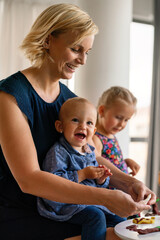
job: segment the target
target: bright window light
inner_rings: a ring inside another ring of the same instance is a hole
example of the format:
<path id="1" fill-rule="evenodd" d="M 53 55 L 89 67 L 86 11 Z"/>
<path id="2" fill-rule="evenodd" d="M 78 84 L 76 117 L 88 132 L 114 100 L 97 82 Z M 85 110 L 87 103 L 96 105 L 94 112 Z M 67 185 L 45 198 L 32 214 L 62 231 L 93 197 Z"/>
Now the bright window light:
<path id="1" fill-rule="evenodd" d="M 141 168 L 139 172 L 136 176 L 137 178 L 145 183 L 146 173 L 147 160 L 148 144 L 147 140 L 149 132 L 150 113 L 151 93 L 152 81 L 153 59 L 153 50 L 154 32 L 154 28 L 152 25 L 133 22 L 131 25 L 130 44 L 130 73 L 129 88 L 131 92 L 135 95 L 138 101 L 137 104 L 137 111 L 134 117 L 130 120 L 129 125 L 129 133 L 131 141 L 129 147 L 129 156 L 140 164 Z"/>

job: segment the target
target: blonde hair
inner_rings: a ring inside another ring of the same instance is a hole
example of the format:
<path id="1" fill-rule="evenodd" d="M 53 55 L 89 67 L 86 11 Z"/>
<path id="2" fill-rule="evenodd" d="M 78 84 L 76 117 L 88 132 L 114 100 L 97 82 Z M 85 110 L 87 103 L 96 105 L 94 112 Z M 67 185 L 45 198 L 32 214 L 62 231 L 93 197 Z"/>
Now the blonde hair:
<path id="1" fill-rule="evenodd" d="M 136 106 L 137 100 L 135 96 L 127 89 L 123 87 L 118 86 L 114 86 L 106 90 L 99 99 L 97 108 L 98 107 L 102 105 L 109 108 L 110 107 L 114 104 L 114 102 L 118 100 L 122 100 L 132 105 Z"/>
<path id="2" fill-rule="evenodd" d="M 97 114 L 97 112 L 95 107 L 91 102 L 84 98 L 79 97 L 75 97 L 70 99 L 69 99 L 63 103 L 63 105 L 61 107 L 59 114 L 59 119 L 62 120 L 63 120 L 63 116 L 64 118 L 67 114 L 69 108 L 70 110 L 71 111 L 78 107 L 79 104 L 86 104 L 90 105 L 94 110 L 95 108 L 95 117 Z"/>
<path id="3" fill-rule="evenodd" d="M 51 34 L 56 37 L 60 34 L 65 32 L 70 31 L 76 32 L 76 39 L 73 45 L 79 42 L 85 37 L 91 35 L 96 35 L 98 32 L 98 28 L 88 14 L 77 6 L 72 4 L 60 3 L 62 4 L 56 4 L 49 7 L 42 12 L 38 17 L 31 28 L 30 32 L 28 34 L 24 39 L 20 47 L 24 51 L 26 56 L 31 62 L 35 67 L 41 67 L 42 64 L 47 55 L 46 49 L 43 46 L 44 43 L 47 37 Z"/>

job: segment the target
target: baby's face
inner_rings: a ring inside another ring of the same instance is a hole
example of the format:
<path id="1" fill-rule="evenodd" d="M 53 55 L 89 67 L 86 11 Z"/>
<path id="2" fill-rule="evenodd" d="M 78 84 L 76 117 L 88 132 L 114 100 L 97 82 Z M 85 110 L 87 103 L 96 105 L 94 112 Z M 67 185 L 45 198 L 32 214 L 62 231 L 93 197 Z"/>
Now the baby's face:
<path id="1" fill-rule="evenodd" d="M 96 110 L 91 104 L 87 103 L 75 103 L 77 104 L 72 105 L 63 119 L 63 124 L 62 122 L 63 129 L 63 133 L 66 139 L 71 145 L 74 148 L 79 151 L 81 151 L 82 146 L 83 146 L 88 142 L 90 142 L 92 138 L 95 131 L 96 118 L 97 116 Z"/>

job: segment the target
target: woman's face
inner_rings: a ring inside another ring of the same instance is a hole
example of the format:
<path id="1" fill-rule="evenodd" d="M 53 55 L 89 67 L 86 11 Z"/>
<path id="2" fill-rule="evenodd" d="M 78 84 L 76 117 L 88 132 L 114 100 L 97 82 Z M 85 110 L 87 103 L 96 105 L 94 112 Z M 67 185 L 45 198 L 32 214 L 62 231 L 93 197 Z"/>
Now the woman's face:
<path id="1" fill-rule="evenodd" d="M 52 68 L 57 78 L 68 79 L 72 78 L 73 74 L 78 67 L 85 64 L 87 59 L 87 56 L 92 47 L 94 39 L 94 35 L 91 35 L 84 38 L 79 44 L 75 45 L 73 45 L 76 36 L 75 33 L 71 32 L 66 32 L 68 33 L 61 34 L 57 37 L 50 35 L 49 54 L 54 61 L 54 63 L 51 63 Z"/>

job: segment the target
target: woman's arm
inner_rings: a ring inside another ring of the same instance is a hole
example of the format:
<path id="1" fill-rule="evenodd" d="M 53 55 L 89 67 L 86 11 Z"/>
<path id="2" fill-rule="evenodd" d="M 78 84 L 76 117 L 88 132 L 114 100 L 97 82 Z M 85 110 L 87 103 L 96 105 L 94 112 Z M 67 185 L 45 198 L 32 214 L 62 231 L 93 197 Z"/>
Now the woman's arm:
<path id="1" fill-rule="evenodd" d="M 154 204 L 156 200 L 156 195 L 140 181 L 139 181 L 135 178 L 132 177 L 127 174 L 126 174 L 120 170 L 109 161 L 106 161 L 106 159 L 102 157 L 100 153 L 99 152 L 99 148 L 97 150 L 97 141 L 96 143 L 97 137 L 96 139 L 94 135 L 92 143 L 91 141 L 90 144 L 91 145 L 95 146 L 95 150 L 96 158 L 99 164 L 104 165 L 111 170 L 112 174 L 114 174 L 110 177 L 110 181 L 111 185 L 112 185 L 118 189 L 122 190 L 127 193 L 131 195 L 134 200 L 138 202 L 144 199 L 151 193 L 151 198 L 148 204 Z M 99 147 L 99 142 L 98 141 L 98 145 Z"/>
<path id="2" fill-rule="evenodd" d="M 106 161 L 106 159 L 100 156 L 97 156 L 97 160 L 99 164 L 102 164 L 107 166 L 111 171 L 113 175 L 110 177 L 110 181 L 111 185 L 112 185 L 118 189 L 119 189 L 131 195 L 134 200 L 134 201 L 138 202 L 144 199 L 151 193 L 151 197 L 152 196 L 148 204 L 154 204 L 156 200 L 156 195 L 140 181 L 125 173 L 120 170 L 109 161 Z"/>

